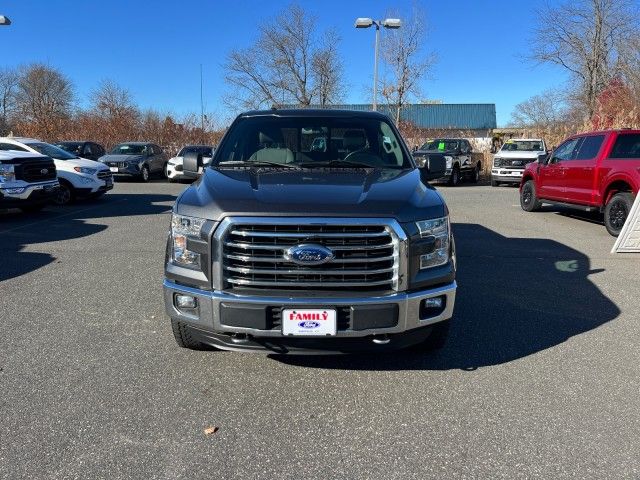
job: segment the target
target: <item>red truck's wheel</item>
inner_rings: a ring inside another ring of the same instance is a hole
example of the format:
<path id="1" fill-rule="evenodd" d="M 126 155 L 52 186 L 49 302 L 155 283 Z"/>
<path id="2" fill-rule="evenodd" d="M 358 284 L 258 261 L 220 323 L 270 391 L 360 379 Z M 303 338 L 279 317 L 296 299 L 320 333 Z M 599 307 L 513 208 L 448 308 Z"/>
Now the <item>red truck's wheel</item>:
<path id="1" fill-rule="evenodd" d="M 614 236 L 618 236 L 622 229 L 633 204 L 633 195 L 629 192 L 621 192 L 612 196 L 605 208 L 604 215 L 605 225 L 608 233 Z"/>
<path id="2" fill-rule="evenodd" d="M 541 203 L 538 199 L 536 193 L 535 184 L 533 180 L 528 180 L 523 186 L 520 195 L 520 201 L 521 207 L 524 211 L 531 212 L 538 210 L 541 207 Z"/>

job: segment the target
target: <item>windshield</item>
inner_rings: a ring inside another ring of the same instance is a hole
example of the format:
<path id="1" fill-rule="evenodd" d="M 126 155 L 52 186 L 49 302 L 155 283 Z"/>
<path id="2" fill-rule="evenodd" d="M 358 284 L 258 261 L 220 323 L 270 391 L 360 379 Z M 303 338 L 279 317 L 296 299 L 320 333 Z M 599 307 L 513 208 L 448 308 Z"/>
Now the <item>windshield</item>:
<path id="1" fill-rule="evenodd" d="M 64 160 L 77 159 L 78 157 L 56 146 L 41 142 L 35 142 L 31 143 L 26 144 L 41 154 L 60 160 Z"/>
<path id="2" fill-rule="evenodd" d="M 58 143 L 53 146 L 55 146 L 75 155 L 80 155 L 81 151 L 82 143 L 70 142 L 64 142 L 62 143 Z"/>
<path id="3" fill-rule="evenodd" d="M 197 153 L 201 154 L 206 157 L 212 157 L 212 147 L 206 146 L 184 146 L 180 151 L 177 156 L 184 156 L 188 153 Z"/>
<path id="4" fill-rule="evenodd" d="M 501 151 L 542 151 L 542 141 L 533 141 L 525 140 L 527 141 L 517 140 L 509 140 L 502 146 Z"/>
<path id="5" fill-rule="evenodd" d="M 119 144 L 113 148 L 110 152 L 110 154 L 131 155 L 139 155 L 147 153 L 147 146 L 139 144 Z"/>
<path id="6" fill-rule="evenodd" d="M 216 155 L 216 166 L 247 164 L 251 162 L 289 166 L 316 167 L 327 166 L 343 168 L 358 166 L 382 168 L 412 168 L 412 164 L 392 126 L 384 120 L 358 117 L 283 117 L 241 117 L 232 126 Z"/>
<path id="7" fill-rule="evenodd" d="M 428 140 L 421 148 L 421 150 L 430 150 L 451 151 L 459 149 L 459 141 L 455 140 L 442 139 Z"/>

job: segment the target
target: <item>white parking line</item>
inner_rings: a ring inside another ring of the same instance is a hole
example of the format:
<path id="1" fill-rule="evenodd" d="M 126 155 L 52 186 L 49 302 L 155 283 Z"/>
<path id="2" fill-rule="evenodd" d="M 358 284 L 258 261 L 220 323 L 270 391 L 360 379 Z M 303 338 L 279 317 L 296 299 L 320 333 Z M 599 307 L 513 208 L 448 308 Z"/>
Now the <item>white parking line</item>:
<path id="1" fill-rule="evenodd" d="M 91 210 L 101 207 L 105 205 L 98 205 L 86 208 L 77 210 L 64 214 L 58 215 L 54 217 L 47 218 L 12 228 L 3 230 L 0 230 L 0 234 L 14 231 L 31 226 L 61 218 L 83 212 Z M 112 204 L 127 201 L 127 199 L 122 199 L 109 203 Z"/>

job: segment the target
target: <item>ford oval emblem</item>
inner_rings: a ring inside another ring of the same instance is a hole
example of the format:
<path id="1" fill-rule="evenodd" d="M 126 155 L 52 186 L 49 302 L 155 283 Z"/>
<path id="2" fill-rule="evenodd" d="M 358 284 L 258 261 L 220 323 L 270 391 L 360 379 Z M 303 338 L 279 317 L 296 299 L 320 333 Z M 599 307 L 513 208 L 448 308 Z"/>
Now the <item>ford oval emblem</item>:
<path id="1" fill-rule="evenodd" d="M 40 172 L 43 176 L 44 175 L 48 173 L 48 169 L 44 168 L 40 170 Z"/>
<path id="2" fill-rule="evenodd" d="M 314 329 L 320 327 L 320 323 L 315 321 L 303 321 L 298 323 L 298 326 L 305 329 Z"/>
<path id="3" fill-rule="evenodd" d="M 284 254 L 285 259 L 299 265 L 307 265 L 305 266 L 320 265 L 329 262 L 335 257 L 334 253 L 329 249 L 321 245 L 313 244 L 301 244 L 288 248 Z"/>

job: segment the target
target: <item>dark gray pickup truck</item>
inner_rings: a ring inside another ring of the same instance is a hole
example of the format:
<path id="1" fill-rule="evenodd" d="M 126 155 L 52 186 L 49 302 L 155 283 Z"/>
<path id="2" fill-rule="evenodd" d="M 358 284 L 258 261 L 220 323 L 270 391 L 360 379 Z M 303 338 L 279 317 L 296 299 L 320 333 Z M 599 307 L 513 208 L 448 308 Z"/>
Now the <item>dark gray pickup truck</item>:
<path id="1" fill-rule="evenodd" d="M 387 116 L 378 113 L 309 109 L 244 112 L 233 122 L 201 177 L 178 197 L 173 210 L 165 262 L 164 301 L 178 345 L 189 348 L 215 347 L 226 350 L 265 351 L 275 353 L 345 353 L 419 346 L 425 350 L 443 346 L 453 312 L 456 288 L 456 257 L 448 210 L 442 197 L 427 181 L 442 176 L 446 168 L 444 155 L 435 154 L 425 159 L 425 167 L 418 169 L 401 136 Z M 184 173 L 196 177 L 203 159 L 195 153 L 184 158 Z"/>

